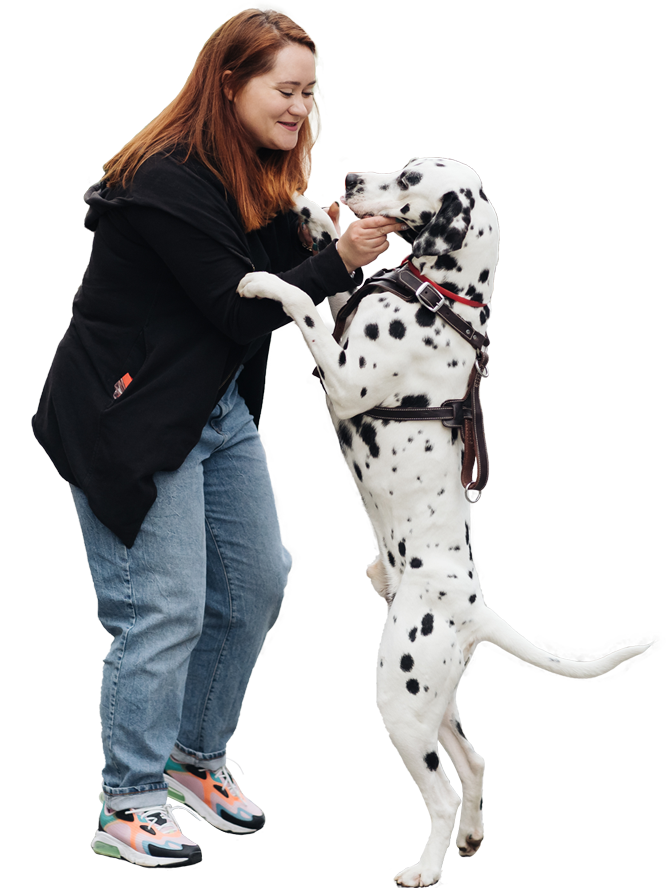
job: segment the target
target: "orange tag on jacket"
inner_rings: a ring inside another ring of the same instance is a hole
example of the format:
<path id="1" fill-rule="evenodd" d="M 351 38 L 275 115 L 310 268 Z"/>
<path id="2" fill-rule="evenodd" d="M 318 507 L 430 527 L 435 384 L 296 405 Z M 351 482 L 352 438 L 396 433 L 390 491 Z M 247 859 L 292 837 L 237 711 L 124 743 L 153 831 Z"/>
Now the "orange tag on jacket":
<path id="1" fill-rule="evenodd" d="M 128 372 L 122 378 L 115 383 L 114 390 L 113 398 L 116 399 L 120 397 L 132 381 L 132 378 Z"/>

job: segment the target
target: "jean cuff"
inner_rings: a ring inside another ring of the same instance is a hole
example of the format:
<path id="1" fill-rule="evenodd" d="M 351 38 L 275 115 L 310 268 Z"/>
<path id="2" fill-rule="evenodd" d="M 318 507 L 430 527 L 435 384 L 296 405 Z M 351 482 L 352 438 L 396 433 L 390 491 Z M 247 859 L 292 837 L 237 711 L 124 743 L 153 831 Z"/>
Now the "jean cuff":
<path id="1" fill-rule="evenodd" d="M 178 743 L 176 743 L 170 756 L 176 761 L 182 764 L 188 764 L 203 768 L 207 770 L 216 770 L 226 765 L 226 751 L 206 754 L 195 751 L 187 748 Z"/>
<path id="2" fill-rule="evenodd" d="M 118 789 L 103 785 L 104 801 L 109 810 L 116 812 L 130 808 L 144 808 L 167 804 L 168 783 L 157 783 L 136 787 Z"/>

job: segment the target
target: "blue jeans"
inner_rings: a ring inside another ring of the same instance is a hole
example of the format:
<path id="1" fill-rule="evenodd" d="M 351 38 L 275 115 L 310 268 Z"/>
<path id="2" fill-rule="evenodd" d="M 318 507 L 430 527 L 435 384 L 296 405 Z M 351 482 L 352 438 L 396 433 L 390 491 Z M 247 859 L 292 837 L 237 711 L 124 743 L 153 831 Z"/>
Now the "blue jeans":
<path id="1" fill-rule="evenodd" d="M 251 416 L 234 382 L 214 409 L 197 444 L 177 471 L 155 473 L 158 496 L 130 550 L 94 516 L 81 489 L 72 487 L 99 604 L 99 618 L 114 640 L 104 663 L 101 703 L 102 735 L 105 759 L 102 783 L 107 804 L 114 810 L 165 803 L 168 792 L 162 769 L 172 751 L 179 760 L 214 769 L 224 764 L 227 742 L 235 730 L 248 680 L 266 635 L 277 618 L 292 559 L 281 543 L 275 506 L 263 448 Z"/>

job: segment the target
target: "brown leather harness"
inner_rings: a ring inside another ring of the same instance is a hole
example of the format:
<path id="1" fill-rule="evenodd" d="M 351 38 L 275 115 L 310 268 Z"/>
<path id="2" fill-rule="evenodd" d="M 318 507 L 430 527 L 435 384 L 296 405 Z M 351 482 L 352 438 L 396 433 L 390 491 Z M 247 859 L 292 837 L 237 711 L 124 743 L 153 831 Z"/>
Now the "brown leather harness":
<path id="1" fill-rule="evenodd" d="M 441 318 L 476 350 L 476 359 L 469 378 L 464 398 L 447 400 L 439 407 L 374 407 L 363 414 L 378 419 L 393 421 L 438 420 L 447 428 L 462 429 L 464 452 L 461 475 L 461 480 L 468 502 L 477 502 L 488 480 L 488 457 L 479 392 L 481 378 L 488 375 L 487 368 L 489 339 L 451 309 L 445 302 L 449 299 L 480 307 L 480 304 L 464 300 L 423 277 L 407 258 L 400 267 L 392 270 L 384 270 L 369 278 L 338 312 L 333 336 L 339 343 L 347 320 L 365 296 L 379 288 L 391 293 L 408 302 L 418 302 Z M 477 499 L 469 499 L 470 489 L 478 492 Z M 472 478 L 475 462 L 477 467 L 476 478 Z"/>

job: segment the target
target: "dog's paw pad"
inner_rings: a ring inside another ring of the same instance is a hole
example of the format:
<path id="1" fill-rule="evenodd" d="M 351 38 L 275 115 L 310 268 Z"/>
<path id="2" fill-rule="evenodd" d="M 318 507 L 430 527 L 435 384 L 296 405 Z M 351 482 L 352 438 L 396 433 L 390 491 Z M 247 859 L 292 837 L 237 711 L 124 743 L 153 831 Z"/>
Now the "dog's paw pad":
<path id="1" fill-rule="evenodd" d="M 477 852 L 483 840 L 483 837 L 476 839 L 470 834 L 465 838 L 463 843 L 458 844 L 459 853 L 461 857 L 471 857 Z"/>

